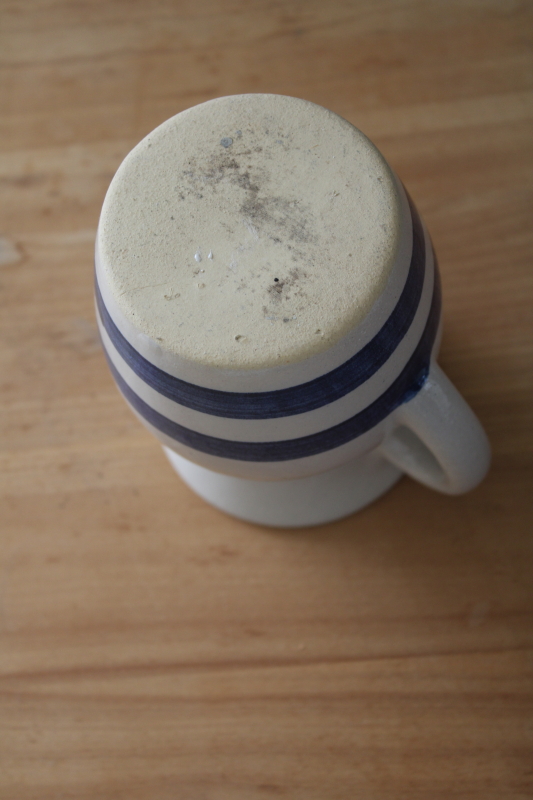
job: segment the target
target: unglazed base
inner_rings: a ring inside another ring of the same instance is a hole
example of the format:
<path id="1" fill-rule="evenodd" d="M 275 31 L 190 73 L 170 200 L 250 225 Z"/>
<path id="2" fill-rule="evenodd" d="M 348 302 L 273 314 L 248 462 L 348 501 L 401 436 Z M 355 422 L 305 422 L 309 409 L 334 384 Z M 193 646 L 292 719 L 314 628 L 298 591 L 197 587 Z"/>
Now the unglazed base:
<path id="1" fill-rule="evenodd" d="M 258 481 L 238 478 L 214 472 L 189 461 L 165 446 L 165 452 L 171 463 L 182 479 L 200 496 L 212 505 L 229 514 L 252 523 L 277 527 L 297 527 L 317 525 L 333 521 L 347 516 L 369 504 L 391 488 L 403 473 L 375 452 L 323 473 L 303 478 L 280 481 Z"/>
<path id="2" fill-rule="evenodd" d="M 213 370 L 263 370 L 297 363 L 330 350 L 365 319 L 386 286 L 401 257 L 403 237 L 410 227 L 403 209 L 400 186 L 379 151 L 361 132 L 333 112 L 305 100 L 278 95 L 255 93 L 213 99 L 177 114 L 154 130 L 128 155 L 113 178 L 104 203 L 97 236 L 101 263 L 99 282 L 107 284 L 122 317 L 139 332 L 157 345 L 164 354 Z"/>

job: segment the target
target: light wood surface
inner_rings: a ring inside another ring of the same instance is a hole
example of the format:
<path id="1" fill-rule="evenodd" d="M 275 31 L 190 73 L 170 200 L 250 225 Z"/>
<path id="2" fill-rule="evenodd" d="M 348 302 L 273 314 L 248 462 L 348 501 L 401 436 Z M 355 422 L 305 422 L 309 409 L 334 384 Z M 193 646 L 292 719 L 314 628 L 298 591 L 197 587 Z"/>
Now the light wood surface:
<path id="1" fill-rule="evenodd" d="M 533 4 L 508 0 L 469 2 L 297 0 L 98 1 L 4 0 L 0 3 L 0 394 L 1 412 L 0 469 L 0 797 L 10 800 L 110 799 L 148 800 L 338 800 L 523 799 L 533 797 L 533 475 L 532 56 Z M 107 186 L 121 159 L 138 140 L 168 116 L 212 96 L 263 90 L 303 97 L 340 112 L 372 138 L 402 177 L 428 223 L 439 256 L 443 278 L 445 329 L 441 363 L 484 422 L 494 448 L 494 466 L 481 488 L 462 498 L 445 498 L 404 478 L 387 496 L 358 515 L 330 526 L 293 532 L 257 528 L 225 517 L 199 500 L 175 477 L 157 444 L 129 412 L 114 387 L 98 343 L 92 305 L 92 249 L 99 210 Z"/>

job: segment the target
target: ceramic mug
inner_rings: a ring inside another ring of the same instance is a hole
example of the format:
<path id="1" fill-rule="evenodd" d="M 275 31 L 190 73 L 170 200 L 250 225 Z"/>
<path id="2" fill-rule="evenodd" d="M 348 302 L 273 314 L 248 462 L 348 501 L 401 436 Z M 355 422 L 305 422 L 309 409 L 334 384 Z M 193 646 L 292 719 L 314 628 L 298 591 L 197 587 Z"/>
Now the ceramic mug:
<path id="1" fill-rule="evenodd" d="M 328 110 L 296 98 L 259 94 L 219 98 L 184 111 L 159 126 L 127 156 L 113 179 L 104 202 L 96 242 L 96 311 L 106 356 L 117 386 L 134 412 L 162 444 L 174 468 L 197 493 L 224 511 L 257 523 L 284 526 L 316 524 L 342 517 L 366 505 L 391 487 L 404 472 L 438 491 L 455 494 L 470 490 L 485 476 L 491 456 L 487 437 L 472 411 L 435 362 L 440 340 L 441 298 L 437 265 L 428 233 L 404 187 L 374 145 L 350 123 Z"/>

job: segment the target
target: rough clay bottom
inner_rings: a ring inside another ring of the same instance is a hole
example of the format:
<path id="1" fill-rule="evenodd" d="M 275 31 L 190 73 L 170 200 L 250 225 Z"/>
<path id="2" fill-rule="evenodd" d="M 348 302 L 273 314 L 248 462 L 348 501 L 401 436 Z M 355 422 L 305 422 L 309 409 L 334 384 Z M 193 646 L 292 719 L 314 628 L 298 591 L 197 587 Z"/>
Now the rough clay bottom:
<path id="1" fill-rule="evenodd" d="M 98 244 L 106 281 L 126 318 L 165 350 L 198 363 L 225 368 L 256 369 L 294 362 L 326 350 L 362 320 L 385 286 L 398 247 L 399 227 L 398 199 L 391 172 L 374 146 L 353 126 L 335 114 L 305 101 L 274 95 L 242 95 L 213 100 L 178 114 L 153 131 L 125 159 L 108 189 L 100 222 Z"/>

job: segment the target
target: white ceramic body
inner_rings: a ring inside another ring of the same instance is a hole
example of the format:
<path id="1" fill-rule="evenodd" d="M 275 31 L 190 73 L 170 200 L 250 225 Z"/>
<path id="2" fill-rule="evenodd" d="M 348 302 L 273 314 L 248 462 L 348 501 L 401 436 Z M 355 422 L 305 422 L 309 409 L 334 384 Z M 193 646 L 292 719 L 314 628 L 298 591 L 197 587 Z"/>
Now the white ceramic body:
<path id="1" fill-rule="evenodd" d="M 169 461 L 185 483 L 210 504 L 227 513 L 253 523 L 277 527 L 296 527 L 317 525 L 348 516 L 372 502 L 391 488 L 402 475 L 402 471 L 397 468 L 376 449 L 339 466 L 318 474 L 299 478 L 274 481 L 261 481 L 235 477 L 206 469 L 180 456 L 170 448 L 164 448 Z"/>
<path id="2" fill-rule="evenodd" d="M 307 525 L 335 519 L 356 510 L 386 491 L 403 472 L 441 492 L 458 493 L 469 490 L 483 478 L 489 466 L 490 450 L 486 436 L 476 417 L 436 364 L 440 335 L 440 292 L 437 268 L 430 239 L 400 181 L 393 175 L 400 214 L 399 245 L 386 287 L 362 322 L 328 350 L 294 363 L 263 369 L 222 369 L 188 361 L 168 352 L 138 329 L 123 315 L 110 288 L 97 239 L 96 254 L 97 314 L 104 348 L 116 382 L 134 412 L 163 445 L 175 469 L 203 497 L 229 513 L 257 522 L 276 525 Z"/>

